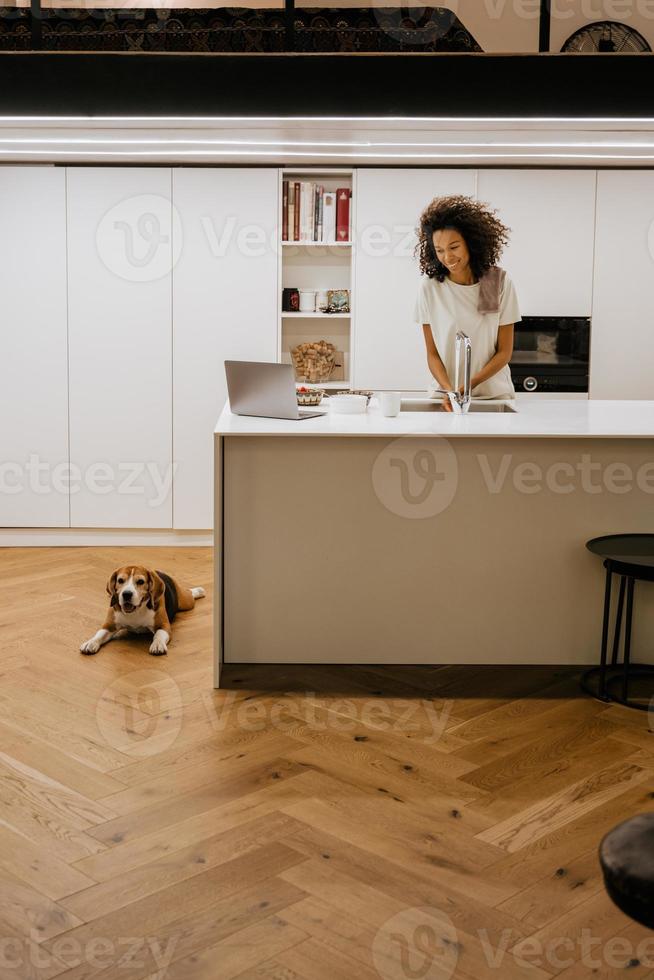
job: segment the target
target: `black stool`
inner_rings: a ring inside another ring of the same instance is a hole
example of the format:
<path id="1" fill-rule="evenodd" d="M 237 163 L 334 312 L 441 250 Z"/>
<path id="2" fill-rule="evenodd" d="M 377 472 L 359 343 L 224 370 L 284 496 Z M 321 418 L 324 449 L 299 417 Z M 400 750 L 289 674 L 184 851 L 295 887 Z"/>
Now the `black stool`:
<path id="1" fill-rule="evenodd" d="M 628 819 L 611 830 L 603 839 L 600 845 L 600 862 L 608 895 L 621 911 L 639 923 L 649 928 L 654 928 L 654 813 L 647 813 Z"/>
<path id="2" fill-rule="evenodd" d="M 608 535 L 592 539 L 585 544 L 589 550 L 603 558 L 606 571 L 606 579 L 600 664 L 583 673 L 580 684 L 584 691 L 603 701 L 614 702 L 642 710 L 648 710 L 650 705 L 629 699 L 629 678 L 653 675 L 654 665 L 635 665 L 631 663 L 630 656 L 634 585 L 635 580 L 654 581 L 654 534 L 637 534 Z M 607 656 L 612 578 L 613 573 L 621 577 L 610 667 L 607 663 Z M 617 662 L 626 591 L 626 613 L 623 658 L 622 663 Z M 622 681 L 622 694 L 618 695 L 615 689 L 618 681 Z"/>

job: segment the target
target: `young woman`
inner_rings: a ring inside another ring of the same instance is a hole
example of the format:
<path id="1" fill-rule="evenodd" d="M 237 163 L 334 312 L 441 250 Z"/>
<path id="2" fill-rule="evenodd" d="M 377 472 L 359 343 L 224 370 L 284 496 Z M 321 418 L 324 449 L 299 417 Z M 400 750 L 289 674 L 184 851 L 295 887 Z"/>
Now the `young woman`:
<path id="1" fill-rule="evenodd" d="M 471 388 L 473 397 L 494 398 L 514 398 L 515 392 L 508 365 L 513 351 L 513 325 L 521 319 L 514 285 L 507 274 L 495 266 L 508 239 L 509 229 L 483 204 L 465 196 L 449 196 L 434 199 L 421 214 L 416 250 L 422 276 L 415 304 L 414 318 L 423 328 L 429 368 L 434 379 L 431 389 L 453 390 L 455 374 L 455 337 L 459 329 L 470 337 L 472 350 L 471 373 Z M 491 304 L 492 312 L 480 312 L 480 280 L 483 276 L 487 282 L 497 279 L 499 294 Z M 443 396 L 444 410 L 452 411 L 449 397 Z M 459 378 L 461 391 L 463 373 L 461 365 Z"/>

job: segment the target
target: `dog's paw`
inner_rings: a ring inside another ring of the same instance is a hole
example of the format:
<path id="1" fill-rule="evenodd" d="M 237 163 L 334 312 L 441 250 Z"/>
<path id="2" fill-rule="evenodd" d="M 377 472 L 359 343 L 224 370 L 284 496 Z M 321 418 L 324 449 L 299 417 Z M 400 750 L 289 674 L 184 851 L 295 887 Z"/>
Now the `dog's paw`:
<path id="1" fill-rule="evenodd" d="M 192 594 L 195 599 L 205 597 L 206 594 L 204 588 L 200 587 L 194 587 L 190 589 Z"/>
<path id="2" fill-rule="evenodd" d="M 89 655 L 96 654 L 101 646 L 98 641 L 92 638 L 85 642 L 80 646 L 80 652 L 84 654 Z"/>
<path id="3" fill-rule="evenodd" d="M 150 654 L 154 656 L 159 656 L 167 654 L 167 646 L 163 641 L 159 639 L 155 639 L 150 646 L 149 649 Z"/>

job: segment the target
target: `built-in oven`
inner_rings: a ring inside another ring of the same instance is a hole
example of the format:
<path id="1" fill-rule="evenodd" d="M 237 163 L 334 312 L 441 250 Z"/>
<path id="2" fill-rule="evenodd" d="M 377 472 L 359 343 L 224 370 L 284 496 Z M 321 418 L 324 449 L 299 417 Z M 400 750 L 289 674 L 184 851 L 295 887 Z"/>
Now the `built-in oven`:
<path id="1" fill-rule="evenodd" d="M 514 326 L 514 349 L 510 364 L 511 375 L 516 392 L 588 392 L 590 332 L 590 317 L 536 317 L 526 316 Z"/>

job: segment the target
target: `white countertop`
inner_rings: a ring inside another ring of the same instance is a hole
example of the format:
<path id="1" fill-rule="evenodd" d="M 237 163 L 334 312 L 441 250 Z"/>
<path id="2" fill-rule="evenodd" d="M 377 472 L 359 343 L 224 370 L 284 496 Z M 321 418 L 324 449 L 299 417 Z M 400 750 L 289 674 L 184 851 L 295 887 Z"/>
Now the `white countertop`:
<path id="1" fill-rule="evenodd" d="M 268 435 L 273 436 L 360 436 L 379 437 L 420 436 L 470 437 L 617 438 L 654 438 L 654 401 L 607 401 L 582 399 L 530 400 L 522 398 L 515 402 L 516 413 L 505 412 L 458 415 L 442 412 L 402 412 L 397 418 L 382 417 L 374 397 L 364 415 L 345 415 L 328 412 L 322 417 L 297 421 L 232 415 L 227 402 L 217 422 L 215 433 L 224 436 Z M 327 401 L 318 410 L 322 410 L 328 405 Z"/>

